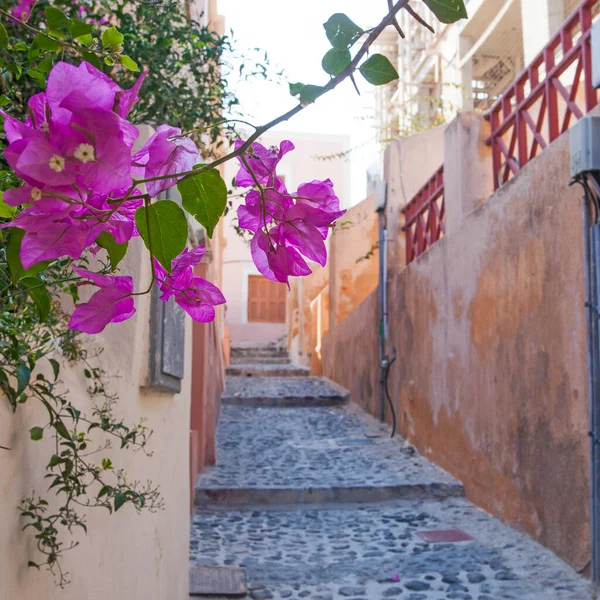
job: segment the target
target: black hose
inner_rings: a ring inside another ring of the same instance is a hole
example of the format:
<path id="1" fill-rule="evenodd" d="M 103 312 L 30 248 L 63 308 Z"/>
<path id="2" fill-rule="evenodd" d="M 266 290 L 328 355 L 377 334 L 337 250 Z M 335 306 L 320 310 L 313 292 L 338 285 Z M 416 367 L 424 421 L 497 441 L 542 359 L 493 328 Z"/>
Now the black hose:
<path id="1" fill-rule="evenodd" d="M 393 424 L 392 429 L 391 438 L 395 437 L 397 425 L 397 419 L 395 410 L 391 398 L 388 387 L 388 378 L 391 367 L 397 359 L 397 354 L 395 348 L 393 348 L 393 355 L 392 359 L 385 368 L 384 381 L 384 386 L 385 392 L 392 415 L 392 422 Z"/>

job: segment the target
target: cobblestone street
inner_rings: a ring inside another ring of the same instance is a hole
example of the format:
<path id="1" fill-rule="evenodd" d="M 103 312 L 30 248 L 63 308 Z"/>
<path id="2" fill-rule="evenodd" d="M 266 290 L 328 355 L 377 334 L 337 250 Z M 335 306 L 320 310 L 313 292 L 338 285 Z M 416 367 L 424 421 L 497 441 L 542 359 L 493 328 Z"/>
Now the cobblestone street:
<path id="1" fill-rule="evenodd" d="M 485 600 L 508 599 L 588 600 L 593 597 L 587 581 L 546 549 L 466 501 L 461 484 L 417 454 L 413 448 L 400 439 L 390 440 L 388 429 L 341 398 L 338 406 L 330 405 L 339 390 L 322 381 L 296 375 L 288 377 L 229 377 L 218 435 L 218 467 L 209 468 L 196 482 L 196 508 L 192 523 L 191 564 L 244 567 L 251 599 L 377 600 L 396 597 L 407 600 Z M 294 408 L 286 408 L 281 399 L 295 396 Z M 271 404 L 267 400 L 271 391 L 278 400 Z"/>

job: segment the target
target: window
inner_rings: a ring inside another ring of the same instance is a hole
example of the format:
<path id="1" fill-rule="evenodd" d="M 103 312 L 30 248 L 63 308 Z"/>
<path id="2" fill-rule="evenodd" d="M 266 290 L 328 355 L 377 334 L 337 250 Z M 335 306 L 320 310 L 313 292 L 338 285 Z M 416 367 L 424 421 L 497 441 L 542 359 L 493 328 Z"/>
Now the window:
<path id="1" fill-rule="evenodd" d="M 284 323 L 286 315 L 286 288 L 285 284 L 278 283 L 271 281 L 260 275 L 250 275 L 248 278 L 248 322 L 279 323 Z"/>

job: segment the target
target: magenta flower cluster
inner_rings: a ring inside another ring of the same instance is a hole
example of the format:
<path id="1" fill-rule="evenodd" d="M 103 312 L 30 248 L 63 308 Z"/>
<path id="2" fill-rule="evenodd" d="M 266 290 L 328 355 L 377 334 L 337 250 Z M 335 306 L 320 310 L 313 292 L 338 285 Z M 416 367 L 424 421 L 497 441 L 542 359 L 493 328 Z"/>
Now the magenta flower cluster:
<path id="1" fill-rule="evenodd" d="M 11 11 L 12 16 L 20 20 L 28 20 L 34 0 L 19 0 L 18 4 L 14 7 Z"/>
<path id="2" fill-rule="evenodd" d="M 46 92 L 35 95 L 29 101 L 29 116 L 24 123 L 4 113 L 4 127 L 9 144 L 3 156 L 24 183 L 22 187 L 4 192 L 4 201 L 11 206 L 26 206 L 15 219 L 2 227 L 17 227 L 25 232 L 21 243 L 20 258 L 25 270 L 38 262 L 65 257 L 79 260 L 86 249 L 97 251 L 96 241 L 101 234 L 110 233 L 118 245 L 138 235 L 134 219 L 135 213 L 142 203 L 142 194 L 133 184 L 133 178 L 163 178 L 147 183 L 146 192 L 153 197 L 176 183 L 175 175 L 191 169 L 200 155 L 194 143 L 176 128 L 162 125 L 138 152 L 132 150 L 140 132 L 127 118 L 138 97 L 145 73 L 130 90 L 123 90 L 108 77 L 87 62 L 83 62 L 77 67 L 60 61 L 50 72 Z M 70 327 L 89 333 L 99 333 L 108 323 L 124 321 L 135 313 L 133 279 L 125 276 L 96 274 L 86 270 L 75 269 L 76 273 L 98 289 L 88 302 L 76 305 L 70 321 Z M 210 283 L 193 275 L 193 268 L 202 258 L 203 248 L 183 253 L 173 261 L 171 274 L 161 268 L 155 270 L 164 301 L 172 296 L 194 319 L 205 322 L 214 318 L 214 305 L 226 302 L 221 293 Z"/>
<path id="3" fill-rule="evenodd" d="M 289 284 L 289 276 L 303 276 L 311 274 L 306 258 L 325 266 L 327 257 L 325 241 L 334 222 L 347 211 L 340 209 L 340 202 L 335 193 L 331 180 L 317 181 L 301 184 L 295 193 L 289 193 L 282 178 L 277 175 L 276 168 L 284 155 L 295 149 L 291 141 L 284 140 L 278 148 L 266 148 L 258 143 L 251 144 L 251 152 L 239 159 L 241 166 L 236 177 L 236 185 L 247 188 L 254 188 L 246 195 L 244 204 L 238 208 L 238 223 L 240 227 L 254 233 L 251 243 L 252 258 L 260 273 L 271 280 Z M 238 142 L 236 148 L 240 147 L 243 142 Z"/>

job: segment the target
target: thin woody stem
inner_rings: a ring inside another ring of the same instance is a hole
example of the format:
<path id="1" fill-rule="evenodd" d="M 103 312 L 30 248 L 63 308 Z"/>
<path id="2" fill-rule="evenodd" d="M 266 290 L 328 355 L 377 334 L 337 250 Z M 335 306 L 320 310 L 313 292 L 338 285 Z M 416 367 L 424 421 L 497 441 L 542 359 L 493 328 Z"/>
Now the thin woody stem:
<path id="1" fill-rule="evenodd" d="M 40 35 L 58 44 L 64 48 L 67 47 L 75 50 L 79 52 L 84 51 L 91 52 L 100 56 L 105 56 L 102 51 L 95 50 L 69 43 L 51 36 L 45 32 L 30 25 L 27 22 L 13 16 L 7 11 L 1 8 L 0 9 L 0 15 L 4 16 L 8 19 L 14 21 L 24 28 L 37 35 Z"/>
<path id="2" fill-rule="evenodd" d="M 139 184 L 178 177 L 180 181 L 207 171 L 244 154 L 259 137 L 277 125 L 287 121 L 306 108 L 310 103 L 300 102 L 297 106 L 264 125 L 255 128 L 254 133 L 238 148 L 209 164 L 193 170 L 174 175 L 168 175 L 136 180 L 134 184 Z M 372 30 L 351 62 L 340 74 L 333 78 L 324 86 L 320 97 L 333 90 L 341 83 L 352 75 L 375 41 L 388 25 L 392 24 L 399 12 L 408 5 L 409 0 L 399 0 L 390 10 L 380 23 Z"/>

